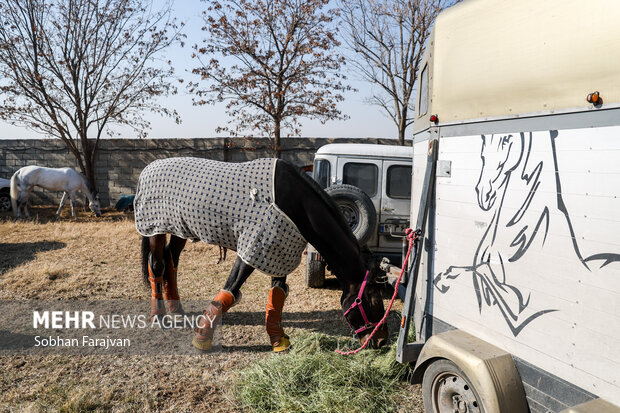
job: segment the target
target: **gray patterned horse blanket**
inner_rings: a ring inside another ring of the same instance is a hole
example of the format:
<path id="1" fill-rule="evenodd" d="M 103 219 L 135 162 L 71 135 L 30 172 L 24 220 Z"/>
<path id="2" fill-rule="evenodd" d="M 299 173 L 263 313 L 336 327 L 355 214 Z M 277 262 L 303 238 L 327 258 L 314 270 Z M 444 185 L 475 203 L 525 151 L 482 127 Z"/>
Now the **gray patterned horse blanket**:
<path id="1" fill-rule="evenodd" d="M 299 265 L 306 242 L 294 223 L 274 204 L 274 174 L 277 159 L 262 159 L 241 163 L 229 163 L 197 158 L 184 157 L 158 160 L 148 165 L 140 174 L 134 204 L 136 229 L 142 235 L 148 237 L 159 234 L 171 234 L 186 239 L 197 240 L 234 250 L 245 263 L 271 276 L 286 276 Z"/>

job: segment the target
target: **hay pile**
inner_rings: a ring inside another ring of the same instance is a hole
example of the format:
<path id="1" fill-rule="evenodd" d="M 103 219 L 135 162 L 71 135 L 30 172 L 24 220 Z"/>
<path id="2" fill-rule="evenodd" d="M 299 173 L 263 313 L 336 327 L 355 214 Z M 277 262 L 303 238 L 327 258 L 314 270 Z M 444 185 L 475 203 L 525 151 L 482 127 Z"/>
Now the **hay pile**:
<path id="1" fill-rule="evenodd" d="M 356 340 L 341 340 L 322 334 L 304 334 L 293 338 L 294 346 L 289 354 L 274 355 L 258 362 L 239 372 L 232 391 L 242 408 L 259 412 L 283 411 L 290 412 L 389 412 L 398 410 L 398 401 L 404 397 L 403 392 L 407 391 L 406 380 L 409 369 L 395 361 L 395 343 L 390 347 L 378 350 L 365 350 L 353 356 L 342 356 L 333 351 L 337 348 L 356 348 Z"/>

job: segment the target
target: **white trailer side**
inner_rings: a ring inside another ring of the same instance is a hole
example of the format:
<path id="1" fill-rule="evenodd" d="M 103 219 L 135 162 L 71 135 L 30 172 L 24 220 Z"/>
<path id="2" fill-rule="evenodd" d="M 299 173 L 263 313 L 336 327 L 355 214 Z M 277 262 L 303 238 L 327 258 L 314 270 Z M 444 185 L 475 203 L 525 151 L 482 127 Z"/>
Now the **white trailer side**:
<path id="1" fill-rule="evenodd" d="M 609 0 L 576 0 L 520 1 L 468 0 L 443 12 L 436 21 L 420 74 L 414 141 L 411 223 L 418 219 L 418 200 L 431 193 L 431 199 L 415 297 L 414 325 L 419 344 L 444 331 L 460 330 L 511 355 L 523 385 L 530 412 L 587 411 L 620 411 L 620 167 L 620 24 L 620 2 Z M 423 187 L 430 141 L 438 149 L 434 190 L 429 192 Z M 418 363 L 421 371 L 442 355 L 432 355 L 427 347 Z M 587 96 L 597 91 L 603 102 L 587 102 Z M 574 407 L 598 399 L 598 406 Z"/>

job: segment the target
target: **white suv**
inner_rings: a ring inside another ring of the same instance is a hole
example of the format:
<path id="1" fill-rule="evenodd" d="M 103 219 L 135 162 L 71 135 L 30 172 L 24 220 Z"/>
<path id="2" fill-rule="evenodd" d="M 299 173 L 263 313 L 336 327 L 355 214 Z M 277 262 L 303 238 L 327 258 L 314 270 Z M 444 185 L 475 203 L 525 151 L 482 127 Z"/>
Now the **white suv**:
<path id="1" fill-rule="evenodd" d="M 313 171 L 313 179 L 335 200 L 360 243 L 366 243 L 374 254 L 381 257 L 388 257 L 392 263 L 397 264 L 401 261 L 402 238 L 405 230 L 409 225 L 412 161 L 412 148 L 408 146 L 395 146 L 368 144 L 329 144 L 319 148 L 315 156 Z M 322 287 L 325 276 L 325 264 L 316 250 L 309 245 L 308 250 L 306 273 L 306 284 L 311 287 Z"/>

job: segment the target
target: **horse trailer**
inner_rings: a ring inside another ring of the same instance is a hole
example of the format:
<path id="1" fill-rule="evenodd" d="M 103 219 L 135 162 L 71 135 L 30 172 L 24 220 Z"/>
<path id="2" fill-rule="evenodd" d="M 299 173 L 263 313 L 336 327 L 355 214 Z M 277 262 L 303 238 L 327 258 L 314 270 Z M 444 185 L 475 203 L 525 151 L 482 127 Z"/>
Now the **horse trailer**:
<path id="1" fill-rule="evenodd" d="M 426 412 L 620 412 L 620 180 L 620 3 L 616 0 L 467 0 L 440 13 L 434 25 L 419 71 L 414 133 L 411 226 L 418 229 L 417 258 L 408 266 L 404 308 L 397 353 L 399 362 L 415 363 L 414 378 L 421 381 Z"/>

